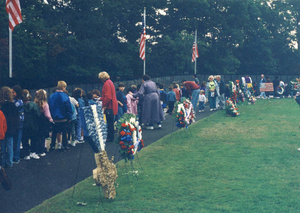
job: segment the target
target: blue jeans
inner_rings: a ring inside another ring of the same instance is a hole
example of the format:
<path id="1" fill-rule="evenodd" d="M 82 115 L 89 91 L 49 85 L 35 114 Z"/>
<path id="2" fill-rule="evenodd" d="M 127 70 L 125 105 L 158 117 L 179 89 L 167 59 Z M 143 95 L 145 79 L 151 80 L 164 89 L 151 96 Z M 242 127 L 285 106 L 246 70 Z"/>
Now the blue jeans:
<path id="1" fill-rule="evenodd" d="M 209 97 L 210 109 L 216 109 L 216 97 L 211 97 L 209 92 Z"/>
<path id="2" fill-rule="evenodd" d="M 199 104 L 199 110 L 204 110 L 205 106 L 205 103 L 202 101 L 200 101 Z"/>
<path id="3" fill-rule="evenodd" d="M 265 92 L 261 92 L 260 97 L 260 99 L 263 95 L 263 98 L 266 98 L 266 93 Z"/>
<path id="4" fill-rule="evenodd" d="M 197 104 L 199 100 L 200 89 L 196 89 L 198 90 L 193 90 L 192 94 L 192 98 L 191 102 L 193 106 L 194 112 L 196 110 Z"/>
<path id="5" fill-rule="evenodd" d="M 19 129 L 17 134 L 15 134 L 17 135 L 13 137 L 13 161 L 19 161 L 20 159 L 20 146 L 22 137 L 22 133 L 23 129 Z"/>
<path id="6" fill-rule="evenodd" d="M 124 112 L 123 111 L 123 107 L 119 106 L 118 107 L 118 113 L 115 119 L 116 122 L 117 120 L 117 123 L 122 116 L 123 116 Z"/>
<path id="7" fill-rule="evenodd" d="M 11 136 L 6 136 L 4 140 L 2 142 L 2 146 L 1 148 L 3 153 L 2 160 L 2 166 L 5 166 L 12 167 L 13 163 L 13 137 Z"/>

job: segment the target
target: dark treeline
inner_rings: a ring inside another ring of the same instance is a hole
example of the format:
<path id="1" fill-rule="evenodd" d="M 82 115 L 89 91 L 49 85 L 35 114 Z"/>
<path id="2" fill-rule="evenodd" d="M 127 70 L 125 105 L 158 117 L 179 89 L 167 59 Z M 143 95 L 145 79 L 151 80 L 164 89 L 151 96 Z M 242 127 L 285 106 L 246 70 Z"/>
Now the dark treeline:
<path id="1" fill-rule="evenodd" d="M 192 46 L 194 39 L 194 30 L 198 31 L 198 41 L 199 57 L 197 61 L 197 69 L 200 74 L 258 74 L 262 73 L 275 74 L 299 74 L 300 58 L 298 49 L 291 43 L 298 44 L 300 36 L 297 28 L 300 21 L 300 7 L 299 0 L 279 0 L 275 1 L 263 0 L 138 0 L 46 0 L 47 4 L 42 0 L 20 0 L 24 22 L 14 29 L 13 36 L 13 74 L 16 79 L 42 78 L 51 84 L 61 78 L 67 76 L 85 76 L 94 79 L 100 71 L 105 70 L 115 77 L 120 76 L 129 78 L 141 76 L 143 69 L 143 61 L 138 57 L 139 41 L 143 8 L 147 8 L 147 28 L 146 65 L 147 73 L 153 76 L 193 73 L 194 64 L 191 63 Z M 1 1 L 0 20 L 0 78 L 5 79 L 8 75 L 8 19 L 5 9 L 5 1 Z"/>

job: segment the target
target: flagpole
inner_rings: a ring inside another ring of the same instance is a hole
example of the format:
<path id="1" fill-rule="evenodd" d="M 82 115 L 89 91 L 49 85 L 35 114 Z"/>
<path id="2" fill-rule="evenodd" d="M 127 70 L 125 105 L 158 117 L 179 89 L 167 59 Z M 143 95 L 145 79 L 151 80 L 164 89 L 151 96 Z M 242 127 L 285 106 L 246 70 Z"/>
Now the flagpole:
<path id="1" fill-rule="evenodd" d="M 9 78 L 12 78 L 12 31 L 9 27 Z"/>
<path id="2" fill-rule="evenodd" d="M 197 57 L 195 57 L 195 63 L 194 74 L 196 75 L 197 72 L 196 67 L 197 61 Z M 197 45 L 197 28 L 195 31 L 195 48 Z"/>
<path id="3" fill-rule="evenodd" d="M 145 54 L 145 58 L 143 66 L 143 75 L 147 74 L 146 73 L 146 37 L 145 40 L 145 45 L 144 43 L 145 48 L 143 49 L 145 49 L 145 53 L 143 54 Z M 144 7 L 144 26 L 146 30 L 146 7 Z"/>

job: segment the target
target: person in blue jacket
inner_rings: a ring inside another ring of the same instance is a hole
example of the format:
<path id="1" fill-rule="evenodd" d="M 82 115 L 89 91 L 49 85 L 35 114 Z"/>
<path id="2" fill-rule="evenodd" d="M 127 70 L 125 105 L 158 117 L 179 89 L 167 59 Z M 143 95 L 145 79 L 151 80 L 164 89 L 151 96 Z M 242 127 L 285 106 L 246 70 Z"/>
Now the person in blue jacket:
<path id="1" fill-rule="evenodd" d="M 69 123 L 72 117 L 72 108 L 71 103 L 69 97 L 64 91 L 65 90 L 67 86 L 66 82 L 62 81 L 58 81 L 57 88 L 56 92 L 51 95 L 49 99 L 49 106 L 51 115 L 54 123 L 52 129 L 53 129 L 50 147 L 50 151 L 55 149 L 56 137 L 57 133 L 62 133 L 62 149 L 68 150 L 69 149 L 68 145 L 67 140 L 68 122 Z"/>

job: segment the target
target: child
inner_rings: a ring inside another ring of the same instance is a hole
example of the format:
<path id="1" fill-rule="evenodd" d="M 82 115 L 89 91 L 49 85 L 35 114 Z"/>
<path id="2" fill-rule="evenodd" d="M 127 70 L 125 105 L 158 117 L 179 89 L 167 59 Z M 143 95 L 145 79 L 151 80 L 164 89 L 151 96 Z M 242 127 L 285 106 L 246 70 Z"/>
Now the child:
<path id="1" fill-rule="evenodd" d="M 205 105 L 206 101 L 205 92 L 204 90 L 200 90 L 199 99 L 199 112 L 204 112 Z"/>
<path id="2" fill-rule="evenodd" d="M 172 114 L 174 109 L 174 105 L 176 101 L 176 95 L 175 93 L 172 85 L 171 85 L 168 87 L 169 91 L 167 95 L 168 103 L 168 107 L 167 114 L 168 112 L 171 116 Z"/>
<path id="3" fill-rule="evenodd" d="M 94 105 L 98 104 L 93 100 L 93 95 L 92 91 L 89 91 L 86 96 L 87 96 L 88 106 Z"/>
<path id="4" fill-rule="evenodd" d="M 24 105 L 24 120 L 22 138 L 23 149 L 25 157 L 24 158 L 25 160 L 29 160 L 32 158 L 36 159 L 40 159 L 40 157 L 36 154 L 38 151 L 39 146 L 38 144 L 39 122 L 41 113 L 39 108 L 35 103 L 31 101 L 31 95 L 30 95 L 28 90 L 24 89 L 22 92 L 23 99 Z M 29 140 L 31 140 L 30 145 L 29 144 Z"/>
<path id="5" fill-rule="evenodd" d="M 50 127 L 53 122 L 47 101 L 47 93 L 45 90 L 41 89 L 37 91 L 36 94 L 34 102 L 39 107 L 41 114 L 41 116 L 39 120 L 39 124 L 38 141 L 38 145 L 37 154 L 40 156 L 44 156 L 46 155 L 46 151 L 45 151 L 47 146 L 46 143 L 46 138 L 48 138 L 49 137 Z"/>
<path id="6" fill-rule="evenodd" d="M 132 87 L 128 89 L 128 92 L 126 96 L 127 102 L 127 113 L 132 113 L 130 114 L 138 115 L 137 106 L 138 102 L 138 98 L 133 98 L 134 87 L 133 89 Z"/>
<path id="7" fill-rule="evenodd" d="M 12 167 L 13 165 L 13 135 L 17 134 L 18 132 L 19 118 L 18 110 L 14 103 L 11 89 L 7 87 L 2 87 L 0 91 L 0 103 L 1 109 L 6 119 L 7 125 L 7 129 L 1 149 L 3 154 L 1 165 L 7 167 Z"/>
<path id="8" fill-rule="evenodd" d="M 123 115 L 123 114 L 127 112 L 126 99 L 126 98 L 123 93 L 123 92 L 125 88 L 125 84 L 123 83 L 119 83 L 116 95 L 117 100 L 118 104 L 118 113 L 116 117 L 116 121 L 118 121 Z"/>
<path id="9" fill-rule="evenodd" d="M 77 100 L 73 97 L 69 96 L 70 101 L 71 103 L 72 113 L 71 120 L 69 124 L 69 130 L 68 139 L 70 144 L 74 147 L 79 142 L 76 139 L 76 133 L 75 128 L 77 120 L 77 113 L 76 108 L 80 107 L 79 106 L 79 104 Z M 63 91 L 68 95 L 69 95 L 68 91 L 66 90 Z M 71 140 L 72 137 L 72 142 Z"/>
<path id="10" fill-rule="evenodd" d="M 173 90 L 176 96 L 176 101 L 180 101 L 181 99 L 180 90 L 179 92 L 178 84 L 173 84 L 172 87 L 173 85 Z"/>
<path id="11" fill-rule="evenodd" d="M 163 111 L 167 106 L 167 93 L 165 92 L 163 86 L 164 88 L 164 85 L 159 83 L 157 83 L 157 85 L 160 95 L 160 101 L 162 105 Z"/>
<path id="12" fill-rule="evenodd" d="M 73 91 L 72 95 L 78 103 L 78 107 L 76 107 L 76 114 L 77 114 L 75 126 L 76 138 L 76 143 L 84 143 L 83 139 L 81 139 L 82 130 L 81 129 L 81 120 L 78 111 L 80 107 L 84 107 L 86 105 L 81 97 L 82 93 L 82 89 L 78 88 L 75 88 Z"/>
<path id="13" fill-rule="evenodd" d="M 20 161 L 20 149 L 21 143 L 22 133 L 24 118 L 24 113 L 22 97 L 22 90 L 20 86 L 18 85 L 16 85 L 12 87 L 12 93 L 14 101 L 15 104 L 18 109 L 19 115 L 19 121 L 18 132 L 17 134 L 12 137 L 14 137 L 13 146 L 14 153 L 13 154 L 13 162 L 15 163 L 19 163 Z"/>

